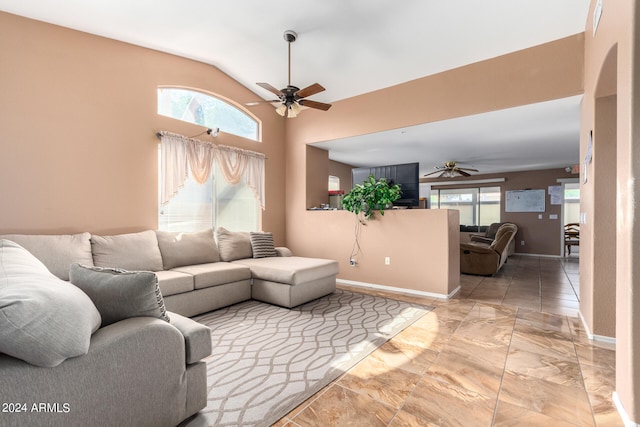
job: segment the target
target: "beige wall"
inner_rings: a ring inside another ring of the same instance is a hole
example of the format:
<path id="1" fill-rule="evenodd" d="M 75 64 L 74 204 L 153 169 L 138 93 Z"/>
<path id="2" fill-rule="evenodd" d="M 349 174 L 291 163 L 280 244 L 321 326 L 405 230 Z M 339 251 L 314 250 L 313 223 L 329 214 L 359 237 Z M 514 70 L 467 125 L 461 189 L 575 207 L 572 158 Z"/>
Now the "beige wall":
<path id="1" fill-rule="evenodd" d="M 0 217 L 0 233 L 67 233 L 83 231 L 108 234 L 157 228 L 157 130 L 167 130 L 191 136 L 202 132 L 204 128 L 156 115 L 156 90 L 158 85 L 175 85 L 204 89 L 240 103 L 257 99 L 254 94 L 212 66 L 178 57 L 0 12 L 0 153 L 0 196 L 3 202 Z M 263 215 L 263 229 L 272 231 L 280 244 L 285 244 L 284 207 L 284 121 L 267 105 L 250 110 L 263 122 L 263 143 L 221 133 L 215 143 L 264 152 L 268 158 L 266 166 L 266 210 Z"/>
<path id="2" fill-rule="evenodd" d="M 350 280 L 374 283 L 381 283 L 375 278 L 386 277 L 388 267 L 376 260 L 364 268 L 345 271 L 344 262 L 348 258 L 353 239 L 353 221 L 334 233 L 328 248 L 309 239 L 309 232 L 323 233 L 336 227 L 335 216 L 349 213 L 305 211 L 309 207 L 308 180 L 324 181 L 324 177 L 318 176 L 308 170 L 307 145 L 316 142 L 370 133 L 576 95 L 582 93 L 584 34 L 579 34 L 561 40 L 409 82 L 391 88 L 336 102 L 328 112 L 307 110 L 293 121 L 287 123 L 287 146 L 286 153 L 287 175 L 287 243 L 296 253 L 315 256 L 319 254 L 342 260 L 341 275 L 348 274 Z M 404 254 L 424 253 L 425 247 L 434 248 L 441 244 L 431 236 L 428 240 L 409 237 L 392 230 L 385 234 L 372 233 L 368 224 L 363 233 L 370 235 L 368 242 L 371 248 L 382 248 L 391 244 Z M 395 219 L 416 215 L 431 221 L 428 210 L 414 210 L 410 212 L 393 212 Z M 415 278 L 425 275 L 424 265 L 418 262 L 410 266 Z M 459 242 L 460 235 L 450 218 L 449 227 L 455 229 L 445 246 Z M 396 279 L 393 286 L 410 288 L 408 284 Z M 459 275 L 457 268 L 449 272 L 454 282 Z M 375 227 L 388 221 L 386 217 Z M 454 264 L 446 264 L 447 270 Z"/>
<path id="3" fill-rule="evenodd" d="M 329 160 L 329 174 L 338 177 L 340 180 L 340 189 L 346 193 L 352 189 L 352 175 L 351 171 L 355 167 L 350 165 L 343 163 L 331 160 Z"/>
<path id="4" fill-rule="evenodd" d="M 308 147 L 306 158 L 306 169 L 307 173 L 306 186 L 306 208 L 320 207 L 320 205 L 328 203 L 328 186 L 329 166 L 328 151 L 313 147 Z"/>
<path id="5" fill-rule="evenodd" d="M 592 0 L 586 25 L 585 52 L 585 94 L 583 102 L 581 122 L 581 158 L 586 155 L 590 130 L 594 135 L 594 158 L 587 166 L 587 182 L 581 185 L 581 209 L 586 215 L 586 223 L 581 226 L 581 259 L 586 256 L 580 267 L 581 297 L 581 314 L 591 331 L 611 330 L 610 322 L 615 318 L 616 354 L 616 371 L 615 388 L 624 414 L 637 424 L 640 420 L 640 343 L 637 338 L 640 332 L 640 275 L 635 275 L 636 267 L 640 265 L 640 228 L 635 206 L 640 195 L 636 178 L 640 163 L 640 93 L 637 81 L 640 59 L 637 22 L 640 17 L 640 12 L 635 1 L 623 0 L 610 4 L 605 2 L 601 20 L 595 36 L 592 30 L 593 12 L 597 0 Z M 610 216 L 601 217 L 601 207 L 608 205 L 615 213 L 615 239 L 603 238 L 612 229 Z M 615 285 L 615 306 L 600 297 L 613 289 Z M 611 174 L 615 175 L 615 188 L 606 177 Z M 615 253 L 614 258 L 598 256 L 604 252 Z M 615 161 L 608 156 L 607 150 L 615 150 Z M 615 192 L 615 204 L 611 205 L 610 192 Z M 611 280 L 615 268 L 615 284 Z"/>
<path id="6" fill-rule="evenodd" d="M 360 227 L 356 245 L 356 216 L 348 211 L 304 211 L 301 216 L 306 226 L 304 238 L 296 246 L 295 253 L 338 260 L 340 265 L 339 279 L 386 286 L 433 294 L 443 298 L 455 291 L 459 284 L 459 239 L 457 211 L 416 209 L 403 211 L 396 210 L 386 211 L 384 218 L 368 221 Z M 348 265 L 351 254 L 357 262 L 355 268 Z M 390 265 L 385 265 L 385 256 L 390 258 Z"/>
<path id="7" fill-rule="evenodd" d="M 562 247 L 563 232 L 562 205 L 552 205 L 547 191 L 549 186 L 562 185 L 557 182 L 558 179 L 577 178 L 577 175 L 565 172 L 564 169 L 547 169 L 522 172 L 517 172 L 494 174 L 475 174 L 470 177 L 458 177 L 454 179 L 459 182 L 496 178 L 505 178 L 504 182 L 500 182 L 477 185 L 478 186 L 499 186 L 501 190 L 501 204 L 500 209 L 502 222 L 512 222 L 518 226 L 516 237 L 515 253 L 559 256 L 563 254 Z M 519 190 L 523 189 L 544 189 L 546 193 L 545 206 L 545 211 L 541 213 L 536 213 L 505 212 L 505 191 Z M 465 184 L 455 185 L 437 186 L 438 179 L 426 179 L 422 178 L 421 182 L 432 184 L 433 188 L 464 188 Z M 550 215 L 557 215 L 557 219 L 550 219 Z M 537 218 L 542 214 L 542 219 Z M 520 243 L 524 241 L 524 246 Z"/>

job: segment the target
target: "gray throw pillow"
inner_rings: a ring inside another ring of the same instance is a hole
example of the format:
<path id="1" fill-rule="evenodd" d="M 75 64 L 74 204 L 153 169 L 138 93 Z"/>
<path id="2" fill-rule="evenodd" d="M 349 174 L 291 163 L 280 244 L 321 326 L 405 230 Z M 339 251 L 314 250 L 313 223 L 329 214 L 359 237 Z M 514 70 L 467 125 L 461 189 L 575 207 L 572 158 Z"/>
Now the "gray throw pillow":
<path id="1" fill-rule="evenodd" d="M 43 264 L 25 249 L 13 242 L 6 240 L 0 240 L 0 352 L 38 366 L 45 367 L 57 366 L 68 358 L 84 355 L 88 352 L 91 336 L 100 326 L 100 314 L 87 295 L 76 287 L 52 275 Z"/>
<path id="2" fill-rule="evenodd" d="M 70 274 L 71 282 L 87 294 L 100 313 L 103 327 L 127 318 L 147 316 L 169 321 L 162 296 L 155 273 L 144 271 L 132 272 L 119 269 L 84 266 L 76 263 L 71 265 Z"/>
<path id="3" fill-rule="evenodd" d="M 91 243 L 94 265 L 100 267 L 108 267 L 128 270 L 159 271 L 163 271 L 163 263 L 157 239 L 156 234 L 153 230 L 148 230 L 142 232 L 117 235 L 113 236 L 103 236 L 91 235 Z"/>
<path id="4" fill-rule="evenodd" d="M 253 258 L 257 258 L 276 257 L 277 253 L 275 249 L 273 240 L 272 233 L 268 232 L 250 232 L 250 240 L 253 256 Z"/>
<path id="5" fill-rule="evenodd" d="M 202 231 L 189 233 L 182 232 L 156 231 L 158 243 L 163 261 L 164 269 L 168 270 L 172 268 L 183 266 L 219 262 L 220 258 L 214 238 L 212 229 Z"/>
<path id="6" fill-rule="evenodd" d="M 217 234 L 218 246 L 221 260 L 226 262 L 240 259 L 253 258 L 249 232 L 234 232 L 226 230 L 222 227 L 217 227 Z"/>

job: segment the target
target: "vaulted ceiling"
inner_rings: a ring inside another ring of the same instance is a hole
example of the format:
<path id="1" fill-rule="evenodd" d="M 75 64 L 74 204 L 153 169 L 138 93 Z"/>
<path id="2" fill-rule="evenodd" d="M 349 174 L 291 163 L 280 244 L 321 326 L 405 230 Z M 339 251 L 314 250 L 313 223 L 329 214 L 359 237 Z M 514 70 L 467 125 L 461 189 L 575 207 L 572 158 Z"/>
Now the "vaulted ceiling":
<path id="1" fill-rule="evenodd" d="M 255 82 L 267 82 L 280 89 L 287 85 L 287 47 L 282 33 L 289 29 L 297 32 L 298 40 L 292 44 L 292 83 L 300 88 L 319 81 L 327 90 L 311 98 L 329 103 L 579 33 L 585 29 L 589 0 L 459 0 L 455 1 L 405 0 L 401 2 L 389 0 L 282 0 L 269 2 L 262 0 L 221 1 L 199 0 L 179 1 L 131 0 L 0 0 L 0 10 L 35 19 L 179 55 L 212 64 L 255 92 L 257 99 L 272 99 L 273 95 L 257 86 Z M 450 146 L 469 154 L 464 142 L 468 135 L 456 134 L 456 129 L 472 133 L 475 138 L 482 137 L 487 126 L 507 123 L 521 131 L 508 136 L 521 138 L 523 143 L 514 145 L 508 158 L 491 160 L 501 163 L 526 155 L 532 164 L 532 156 L 540 155 L 540 163 L 562 156 L 562 164 L 577 162 L 580 97 L 515 110 L 492 113 L 405 130 L 400 139 L 422 132 L 423 140 L 460 141 Z M 555 145 L 533 150 L 538 141 L 555 139 L 565 141 L 573 148 L 552 155 Z M 366 144 L 371 154 L 380 150 L 375 138 L 395 135 L 371 136 L 370 141 L 356 140 L 353 145 Z M 478 167 L 484 153 L 479 152 L 467 157 L 478 160 L 474 165 Z M 453 161 L 460 154 L 451 152 L 441 154 Z M 353 155 L 348 153 L 337 159 L 345 161 Z M 490 165 L 484 164 L 487 173 Z"/>

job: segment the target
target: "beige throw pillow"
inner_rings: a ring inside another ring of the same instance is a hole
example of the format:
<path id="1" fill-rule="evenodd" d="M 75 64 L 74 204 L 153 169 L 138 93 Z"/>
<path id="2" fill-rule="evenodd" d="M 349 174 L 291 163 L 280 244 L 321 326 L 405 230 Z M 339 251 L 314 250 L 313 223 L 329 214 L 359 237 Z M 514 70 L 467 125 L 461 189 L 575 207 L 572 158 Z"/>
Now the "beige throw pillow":
<path id="1" fill-rule="evenodd" d="M 190 233 L 182 232 L 156 231 L 158 243 L 162 257 L 165 270 L 182 266 L 210 263 L 221 261 L 214 238 L 212 229 Z"/>
<path id="2" fill-rule="evenodd" d="M 92 235 L 91 240 L 91 244 L 93 255 L 93 261 L 95 266 L 116 268 L 137 271 L 163 271 L 163 262 L 157 240 L 156 233 L 152 230 L 148 230 L 143 232 L 108 236 L 102 236 Z"/>
<path id="3" fill-rule="evenodd" d="M 217 234 L 218 246 L 221 260 L 228 262 L 240 259 L 253 258 L 249 232 L 232 232 L 227 230 L 222 227 L 218 227 Z"/>
<path id="4" fill-rule="evenodd" d="M 69 281 L 69 268 L 72 263 L 76 262 L 89 265 L 93 265 L 93 261 L 91 249 L 90 235 L 87 231 L 83 233 L 68 235 L 37 235 L 15 234 L 0 236 L 0 239 L 6 239 L 14 242 L 23 247 L 43 263 L 52 274 L 63 280 Z"/>

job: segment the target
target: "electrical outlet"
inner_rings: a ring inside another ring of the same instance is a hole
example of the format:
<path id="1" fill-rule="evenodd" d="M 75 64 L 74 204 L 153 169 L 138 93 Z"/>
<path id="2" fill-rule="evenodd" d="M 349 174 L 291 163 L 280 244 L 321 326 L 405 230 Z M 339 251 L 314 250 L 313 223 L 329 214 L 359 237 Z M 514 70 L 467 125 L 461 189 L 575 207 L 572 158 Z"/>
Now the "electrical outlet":
<path id="1" fill-rule="evenodd" d="M 390 257 L 385 257 L 385 265 L 390 265 Z"/>
<path id="2" fill-rule="evenodd" d="M 356 264 L 356 260 L 352 258 L 349 261 L 350 266 L 354 267 Z"/>
<path id="3" fill-rule="evenodd" d="M 521 242 L 521 246 L 524 246 L 525 245 L 525 241 L 523 239 Z"/>

